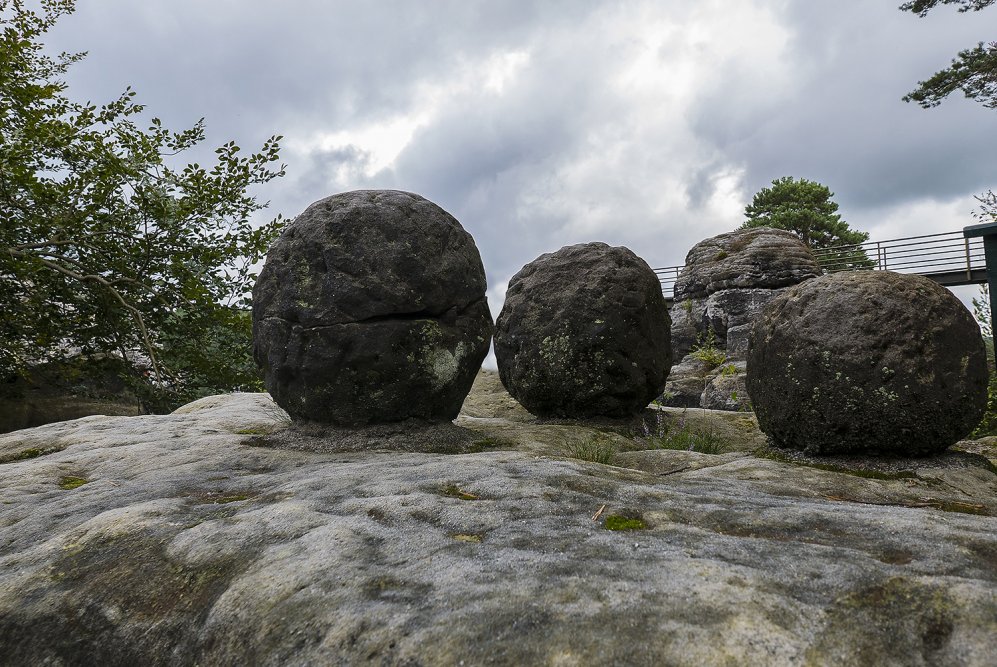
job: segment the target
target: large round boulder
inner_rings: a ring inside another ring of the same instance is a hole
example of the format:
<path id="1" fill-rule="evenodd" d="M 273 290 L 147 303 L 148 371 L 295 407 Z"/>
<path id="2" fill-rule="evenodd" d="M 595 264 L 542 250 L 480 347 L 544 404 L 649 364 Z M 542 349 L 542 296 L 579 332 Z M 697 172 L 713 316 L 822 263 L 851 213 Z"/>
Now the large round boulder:
<path id="1" fill-rule="evenodd" d="M 757 227 L 737 230 L 706 239 L 695 245 L 687 255 L 685 265 L 675 284 L 674 297 L 676 304 L 688 299 L 704 298 L 721 290 L 752 288 L 772 289 L 790 286 L 822 274 L 817 261 L 804 243 L 793 232 L 767 227 Z"/>
<path id="2" fill-rule="evenodd" d="M 253 293 L 254 354 L 272 398 L 296 420 L 349 426 L 402 421 L 409 418 L 446 422 L 456 417 L 488 348 L 493 325 L 485 297 L 486 281 L 480 257 L 472 238 L 449 213 L 418 195 L 396 191 L 357 191 L 330 196 L 311 205 L 289 225 L 271 248 Z"/>
<path id="3" fill-rule="evenodd" d="M 625 247 L 611 247 L 603 243 L 588 243 L 565 247 L 554 253 L 544 254 L 526 266 L 510 280 L 505 303 L 496 323 L 495 350 L 501 379 L 508 392 L 533 414 L 545 417 L 625 416 L 640 411 L 662 392 L 671 364 L 670 321 L 658 278 L 646 263 Z"/>
<path id="4" fill-rule="evenodd" d="M 984 346 L 978 326 L 968 311 L 951 293 L 925 277 L 879 271 L 860 271 L 827 275 L 792 287 L 771 302 L 751 329 L 747 362 L 747 387 L 761 428 L 776 445 L 816 454 L 876 452 L 919 456 L 941 451 L 968 434 L 980 420 L 987 402 L 987 370 Z"/>

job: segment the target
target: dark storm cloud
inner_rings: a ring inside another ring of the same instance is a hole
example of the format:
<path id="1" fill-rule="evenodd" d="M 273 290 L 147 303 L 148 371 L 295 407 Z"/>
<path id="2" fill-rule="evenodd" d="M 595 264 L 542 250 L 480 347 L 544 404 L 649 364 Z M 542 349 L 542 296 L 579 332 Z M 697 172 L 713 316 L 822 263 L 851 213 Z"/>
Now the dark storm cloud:
<path id="1" fill-rule="evenodd" d="M 737 226 L 750 194 L 781 175 L 818 179 L 833 188 L 848 220 L 902 219 L 919 200 L 960 201 L 991 185 L 997 113 L 954 99 L 929 112 L 903 103 L 899 98 L 964 47 L 993 37 L 980 29 L 997 11 L 962 16 L 944 9 L 922 20 L 900 13 L 893 3 L 785 1 L 622 2 L 318 1 L 275 2 L 166 0 L 81 0 L 77 14 L 64 20 L 49 42 L 57 48 L 92 52 L 69 78 L 76 96 L 106 101 L 131 83 L 152 112 L 178 128 L 206 116 L 210 145 L 233 139 L 249 149 L 274 133 L 284 134 L 288 177 L 260 193 L 277 211 L 293 216 L 314 200 L 345 188 L 390 187 L 416 191 L 446 207 L 475 235 L 494 287 L 539 254 L 570 243 L 594 240 L 629 245 L 654 265 L 680 263 L 693 242 Z M 971 221 L 931 217 L 941 209 L 924 210 L 917 224 L 950 227 Z M 398 124 L 397 150 L 387 151 L 376 135 L 387 133 Z M 514 66 L 497 83 L 488 81 L 509 57 Z"/>
<path id="2" fill-rule="evenodd" d="M 997 145 L 997 113 L 954 95 L 938 109 L 925 110 L 900 100 L 920 80 L 946 65 L 956 52 L 988 36 L 980 15 L 941 11 L 924 20 L 900 12 L 890 3 L 819 3 L 798 1 L 789 4 L 787 18 L 794 34 L 786 56 L 794 60 L 798 74 L 791 89 L 769 93 L 760 75 L 753 89 L 744 91 L 740 82 L 722 74 L 722 85 L 696 102 L 696 134 L 712 142 L 727 158 L 744 164 L 746 192 L 753 192 L 784 174 L 821 180 L 832 188 L 843 207 L 857 210 L 900 204 L 921 197 L 948 199 L 994 186 L 994 156 Z M 764 114 L 742 115 L 729 105 L 731 91 L 758 98 L 771 94 L 771 104 Z"/>

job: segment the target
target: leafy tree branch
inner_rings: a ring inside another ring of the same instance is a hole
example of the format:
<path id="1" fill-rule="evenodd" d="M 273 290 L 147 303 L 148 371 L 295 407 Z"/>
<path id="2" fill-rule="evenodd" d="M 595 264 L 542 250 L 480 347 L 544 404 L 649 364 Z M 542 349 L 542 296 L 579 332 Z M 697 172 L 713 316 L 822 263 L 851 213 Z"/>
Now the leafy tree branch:
<path id="1" fill-rule="evenodd" d="M 997 108 L 997 42 L 980 42 L 976 47 L 960 51 L 948 67 L 937 72 L 929 79 L 919 82 L 917 88 L 902 98 L 905 102 L 914 102 L 925 108 L 937 107 L 949 94 L 961 90 L 966 98 L 980 102 L 985 108 Z M 915 0 L 902 4 L 899 8 L 903 11 L 910 11 L 923 18 L 932 9 L 938 5 L 956 4 L 959 12 L 979 11 L 997 2 L 997 0 Z"/>
<path id="2" fill-rule="evenodd" d="M 234 344 L 227 352 L 249 358 L 249 320 L 239 315 L 256 276 L 251 272 L 281 228 L 282 217 L 259 226 L 251 219 L 268 204 L 257 199 L 251 190 L 285 174 L 279 159 L 279 136 L 269 137 L 258 151 L 245 155 L 234 141 L 217 148 L 211 165 L 176 163 L 176 158 L 204 140 L 204 119 L 181 131 L 166 129 L 158 118 L 144 119 L 144 109 L 130 88 L 102 106 L 72 101 L 60 77 L 86 54 L 46 55 L 41 39 L 59 18 L 75 10 L 74 0 L 42 0 L 39 12 L 30 11 L 22 0 L 0 0 L 0 306 L 6 316 L 0 328 L 0 374 L 7 378 L 25 375 L 32 365 L 72 353 L 94 355 L 115 353 L 131 364 L 143 356 L 151 368 L 158 389 L 186 398 L 197 386 L 207 388 L 221 378 L 232 379 L 224 367 L 223 350 L 208 344 L 207 337 L 219 336 Z M 254 372 L 249 369 L 240 385 L 253 382 Z"/>

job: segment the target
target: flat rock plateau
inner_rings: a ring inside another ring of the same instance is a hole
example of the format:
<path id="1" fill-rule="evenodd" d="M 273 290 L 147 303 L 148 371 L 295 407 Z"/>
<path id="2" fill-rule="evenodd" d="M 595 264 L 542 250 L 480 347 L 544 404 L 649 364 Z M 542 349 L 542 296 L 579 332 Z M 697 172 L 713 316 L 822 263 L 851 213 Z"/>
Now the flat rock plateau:
<path id="1" fill-rule="evenodd" d="M 997 639 L 997 447 L 992 440 L 965 441 L 941 455 L 922 459 L 809 458 L 768 448 L 751 414 L 677 409 L 650 410 L 632 422 L 539 421 L 504 393 L 495 373 L 481 372 L 456 422 L 464 436 L 452 454 L 392 450 L 315 452 L 279 447 L 286 419 L 264 393 L 207 397 L 165 416 L 91 417 L 0 435 L 0 664 L 403 665 L 993 665 Z"/>

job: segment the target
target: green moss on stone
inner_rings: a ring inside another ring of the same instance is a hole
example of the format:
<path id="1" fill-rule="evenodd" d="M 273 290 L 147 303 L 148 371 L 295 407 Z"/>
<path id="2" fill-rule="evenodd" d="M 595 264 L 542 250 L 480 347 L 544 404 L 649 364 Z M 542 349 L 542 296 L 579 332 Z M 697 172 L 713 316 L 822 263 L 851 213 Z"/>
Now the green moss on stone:
<path id="1" fill-rule="evenodd" d="M 258 426 L 256 427 L 251 427 L 235 431 L 236 434 L 243 435 L 265 435 L 270 434 L 273 430 L 273 426 Z"/>
<path id="2" fill-rule="evenodd" d="M 11 463 L 32 459 L 58 451 L 58 448 L 45 448 L 31 447 L 10 454 L 0 455 L 0 464 Z"/>
<path id="3" fill-rule="evenodd" d="M 89 482 L 87 479 L 76 476 L 63 476 L 60 480 L 59 485 L 62 490 L 70 490 L 75 489 Z"/>
<path id="4" fill-rule="evenodd" d="M 605 520 L 604 526 L 607 530 L 618 531 L 622 531 L 645 530 L 647 527 L 644 521 L 639 518 L 634 518 L 617 515 L 608 515 Z"/>

